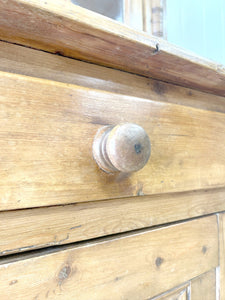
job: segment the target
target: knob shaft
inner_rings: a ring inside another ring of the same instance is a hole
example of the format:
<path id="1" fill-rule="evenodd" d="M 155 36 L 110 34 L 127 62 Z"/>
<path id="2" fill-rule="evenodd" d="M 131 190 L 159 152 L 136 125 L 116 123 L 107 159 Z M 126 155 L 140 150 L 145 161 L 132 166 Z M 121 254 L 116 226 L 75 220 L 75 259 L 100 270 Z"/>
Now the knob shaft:
<path id="1" fill-rule="evenodd" d="M 108 173 L 122 172 L 126 173 L 138 171 L 144 167 L 148 161 L 151 151 L 151 145 L 150 140 L 146 132 L 141 126 L 134 124 L 128 123 L 115 126 L 105 126 L 99 129 L 95 137 L 93 145 L 93 154 L 94 158 L 98 165 L 101 169 Z"/>

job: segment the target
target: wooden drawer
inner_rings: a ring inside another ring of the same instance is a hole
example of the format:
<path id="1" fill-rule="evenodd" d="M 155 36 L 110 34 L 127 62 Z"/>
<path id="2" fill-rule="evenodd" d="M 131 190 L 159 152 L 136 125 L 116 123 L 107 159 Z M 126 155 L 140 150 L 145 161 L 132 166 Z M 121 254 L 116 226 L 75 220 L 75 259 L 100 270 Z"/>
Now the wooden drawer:
<path id="1" fill-rule="evenodd" d="M 218 232 L 216 215 L 153 230 L 145 230 L 128 235 L 122 235 L 118 237 L 103 239 L 90 243 L 74 245 L 31 253 L 1 260 L 0 269 L 0 292 L 2 299 L 23 299 L 98 299 L 130 299 L 147 299 L 162 293 L 194 278 L 218 266 Z"/>
<path id="2" fill-rule="evenodd" d="M 6 73 L 2 72 L 0 78 L 1 111 L 0 109 L 0 139 L 1 157 L 0 161 L 1 179 L 1 191 L 0 206 L 1 210 L 53 205 L 103 199 L 183 191 L 224 186 L 225 182 L 225 131 L 224 127 L 225 117 L 223 113 L 211 112 L 173 104 L 156 102 L 144 99 L 110 93 L 71 85 Z M 141 125 L 149 135 L 152 145 L 152 154 L 148 164 L 137 173 L 109 175 L 99 169 L 92 156 L 92 143 L 98 129 L 105 125 L 114 125 L 122 122 L 129 122 Z"/>
<path id="3" fill-rule="evenodd" d="M 225 74 L 222 67 L 195 57 L 167 43 L 130 29 L 74 6 L 70 0 L 49 0 L 43 1 L 9 0 L 0 1 L 1 46 L 0 53 L 0 276 L 0 299 L 22 299 L 139 300 L 143 299 L 160 300 L 206 300 L 225 299 L 224 280 L 225 276 L 224 249 L 225 215 L 221 212 L 225 210 L 225 125 L 224 90 Z M 99 129 L 107 125 L 114 126 L 122 123 L 134 123 L 143 127 L 151 140 L 151 158 L 145 167 L 138 172 L 107 174 L 98 167 L 93 157 L 93 142 Z M 93 64 L 81 61 L 75 59 L 87 60 Z"/>

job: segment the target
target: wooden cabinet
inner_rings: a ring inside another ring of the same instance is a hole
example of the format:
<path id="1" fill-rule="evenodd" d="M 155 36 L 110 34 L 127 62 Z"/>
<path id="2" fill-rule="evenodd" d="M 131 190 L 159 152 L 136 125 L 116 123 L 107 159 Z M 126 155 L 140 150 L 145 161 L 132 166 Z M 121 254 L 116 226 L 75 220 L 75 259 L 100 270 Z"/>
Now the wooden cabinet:
<path id="1" fill-rule="evenodd" d="M 100 300 L 134 299 L 225 300 L 225 236 L 225 104 L 225 74 L 221 67 L 197 58 L 143 33 L 138 33 L 111 20 L 106 20 L 64 1 L 13 0 L 0 2 L 0 192 L 0 299 L 93 299 Z M 110 175 L 99 168 L 93 156 L 93 142 L 97 132 L 104 126 L 114 126 L 126 123 L 133 123 L 143 127 L 151 141 L 151 156 L 146 166 L 137 172 L 116 172 Z"/>

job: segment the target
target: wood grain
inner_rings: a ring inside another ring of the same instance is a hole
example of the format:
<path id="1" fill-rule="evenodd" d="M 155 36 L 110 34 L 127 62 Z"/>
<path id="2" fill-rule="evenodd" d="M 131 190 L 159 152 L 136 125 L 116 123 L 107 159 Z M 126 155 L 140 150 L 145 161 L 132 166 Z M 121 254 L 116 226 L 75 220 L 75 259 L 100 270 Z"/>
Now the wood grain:
<path id="1" fill-rule="evenodd" d="M 46 297 L 50 299 L 105 299 L 123 299 L 136 300 L 149 298 L 172 288 L 217 266 L 218 262 L 218 236 L 216 216 L 204 218 L 151 231 L 145 230 L 140 234 L 120 236 L 114 239 L 103 239 L 93 243 L 62 248 L 50 252 L 44 251 L 37 253 L 1 260 L 0 271 L 0 293 L 2 298 L 6 300 L 9 296 L 13 299 L 42 299 Z"/>
<path id="2" fill-rule="evenodd" d="M 220 187 L 225 186 L 225 114 L 204 111 L 171 104 L 161 103 L 110 93 L 103 92 L 71 85 L 6 73 L 0 73 L 0 80 L 0 147 L 1 151 L 0 168 L 1 187 L 0 208 L 2 210 L 70 203 L 121 197 L 125 197 Z M 137 173 L 109 175 L 99 169 L 92 156 L 92 143 L 98 129 L 105 125 L 113 125 L 126 122 L 136 123 L 145 129 L 150 138 L 152 146 L 151 158 L 145 167 Z"/>
<path id="3" fill-rule="evenodd" d="M 133 230 L 178 221 L 209 214 L 225 210 L 225 189 L 213 189 L 211 190 L 163 195 L 146 196 L 130 198 L 94 202 L 82 203 L 71 205 L 1 212 L 0 217 L 0 256 L 41 248 L 65 244 Z"/>
<path id="4" fill-rule="evenodd" d="M 216 300 L 216 270 L 214 269 L 202 275 L 191 281 L 191 295 L 190 299 L 193 300 Z M 223 284 L 222 280 L 221 283 L 222 284 Z"/>
<path id="5" fill-rule="evenodd" d="M 3 42 L 0 42 L 0 71 L 11 72 L 29 76 L 48 79 L 103 90 L 111 92 L 144 98 L 152 100 L 174 103 L 212 111 L 225 112 L 225 102 L 224 97 L 217 96 L 210 94 L 197 91 L 189 88 L 185 88 L 144 77 L 131 74 L 107 68 L 65 57 L 31 49 L 24 47 Z"/>
<path id="6" fill-rule="evenodd" d="M 220 283 L 218 284 L 220 288 L 220 300 L 224 300 L 225 298 L 225 213 L 221 213 L 218 215 L 219 227 L 219 246 L 220 252 L 219 256 L 220 260 Z"/>
<path id="7" fill-rule="evenodd" d="M 76 58 L 150 77 L 184 86 L 190 87 L 225 96 L 224 84 L 225 82 L 225 71 L 223 66 L 211 62 L 179 48 L 165 41 L 141 32 L 136 31 L 124 25 L 72 4 L 61 0 L 0 0 L 0 39 L 55 53 L 60 53 L 65 56 Z"/>
<path id="8" fill-rule="evenodd" d="M 111 92 L 144 98 L 158 101 L 184 105 L 202 109 L 220 112 L 225 112 L 225 98 L 223 97 L 201 92 L 193 89 L 181 87 L 144 77 L 131 74 L 116 70 L 56 55 L 4 42 L 0 42 L 0 70 L 2 71 L 15 73 L 35 77 L 79 85 Z"/>

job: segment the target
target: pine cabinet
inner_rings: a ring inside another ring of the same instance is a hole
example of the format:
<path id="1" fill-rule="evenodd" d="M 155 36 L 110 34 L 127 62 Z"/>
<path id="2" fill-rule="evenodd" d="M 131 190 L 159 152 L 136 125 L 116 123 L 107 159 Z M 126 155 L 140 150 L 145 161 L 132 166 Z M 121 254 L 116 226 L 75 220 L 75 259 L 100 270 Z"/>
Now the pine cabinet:
<path id="1" fill-rule="evenodd" d="M 0 299 L 78 299 L 115 300 L 119 299 L 202 300 L 225 299 L 225 106 L 225 74 L 222 67 L 191 55 L 161 40 L 90 12 L 67 1 L 6 0 L 0 2 L 0 238 Z"/>

